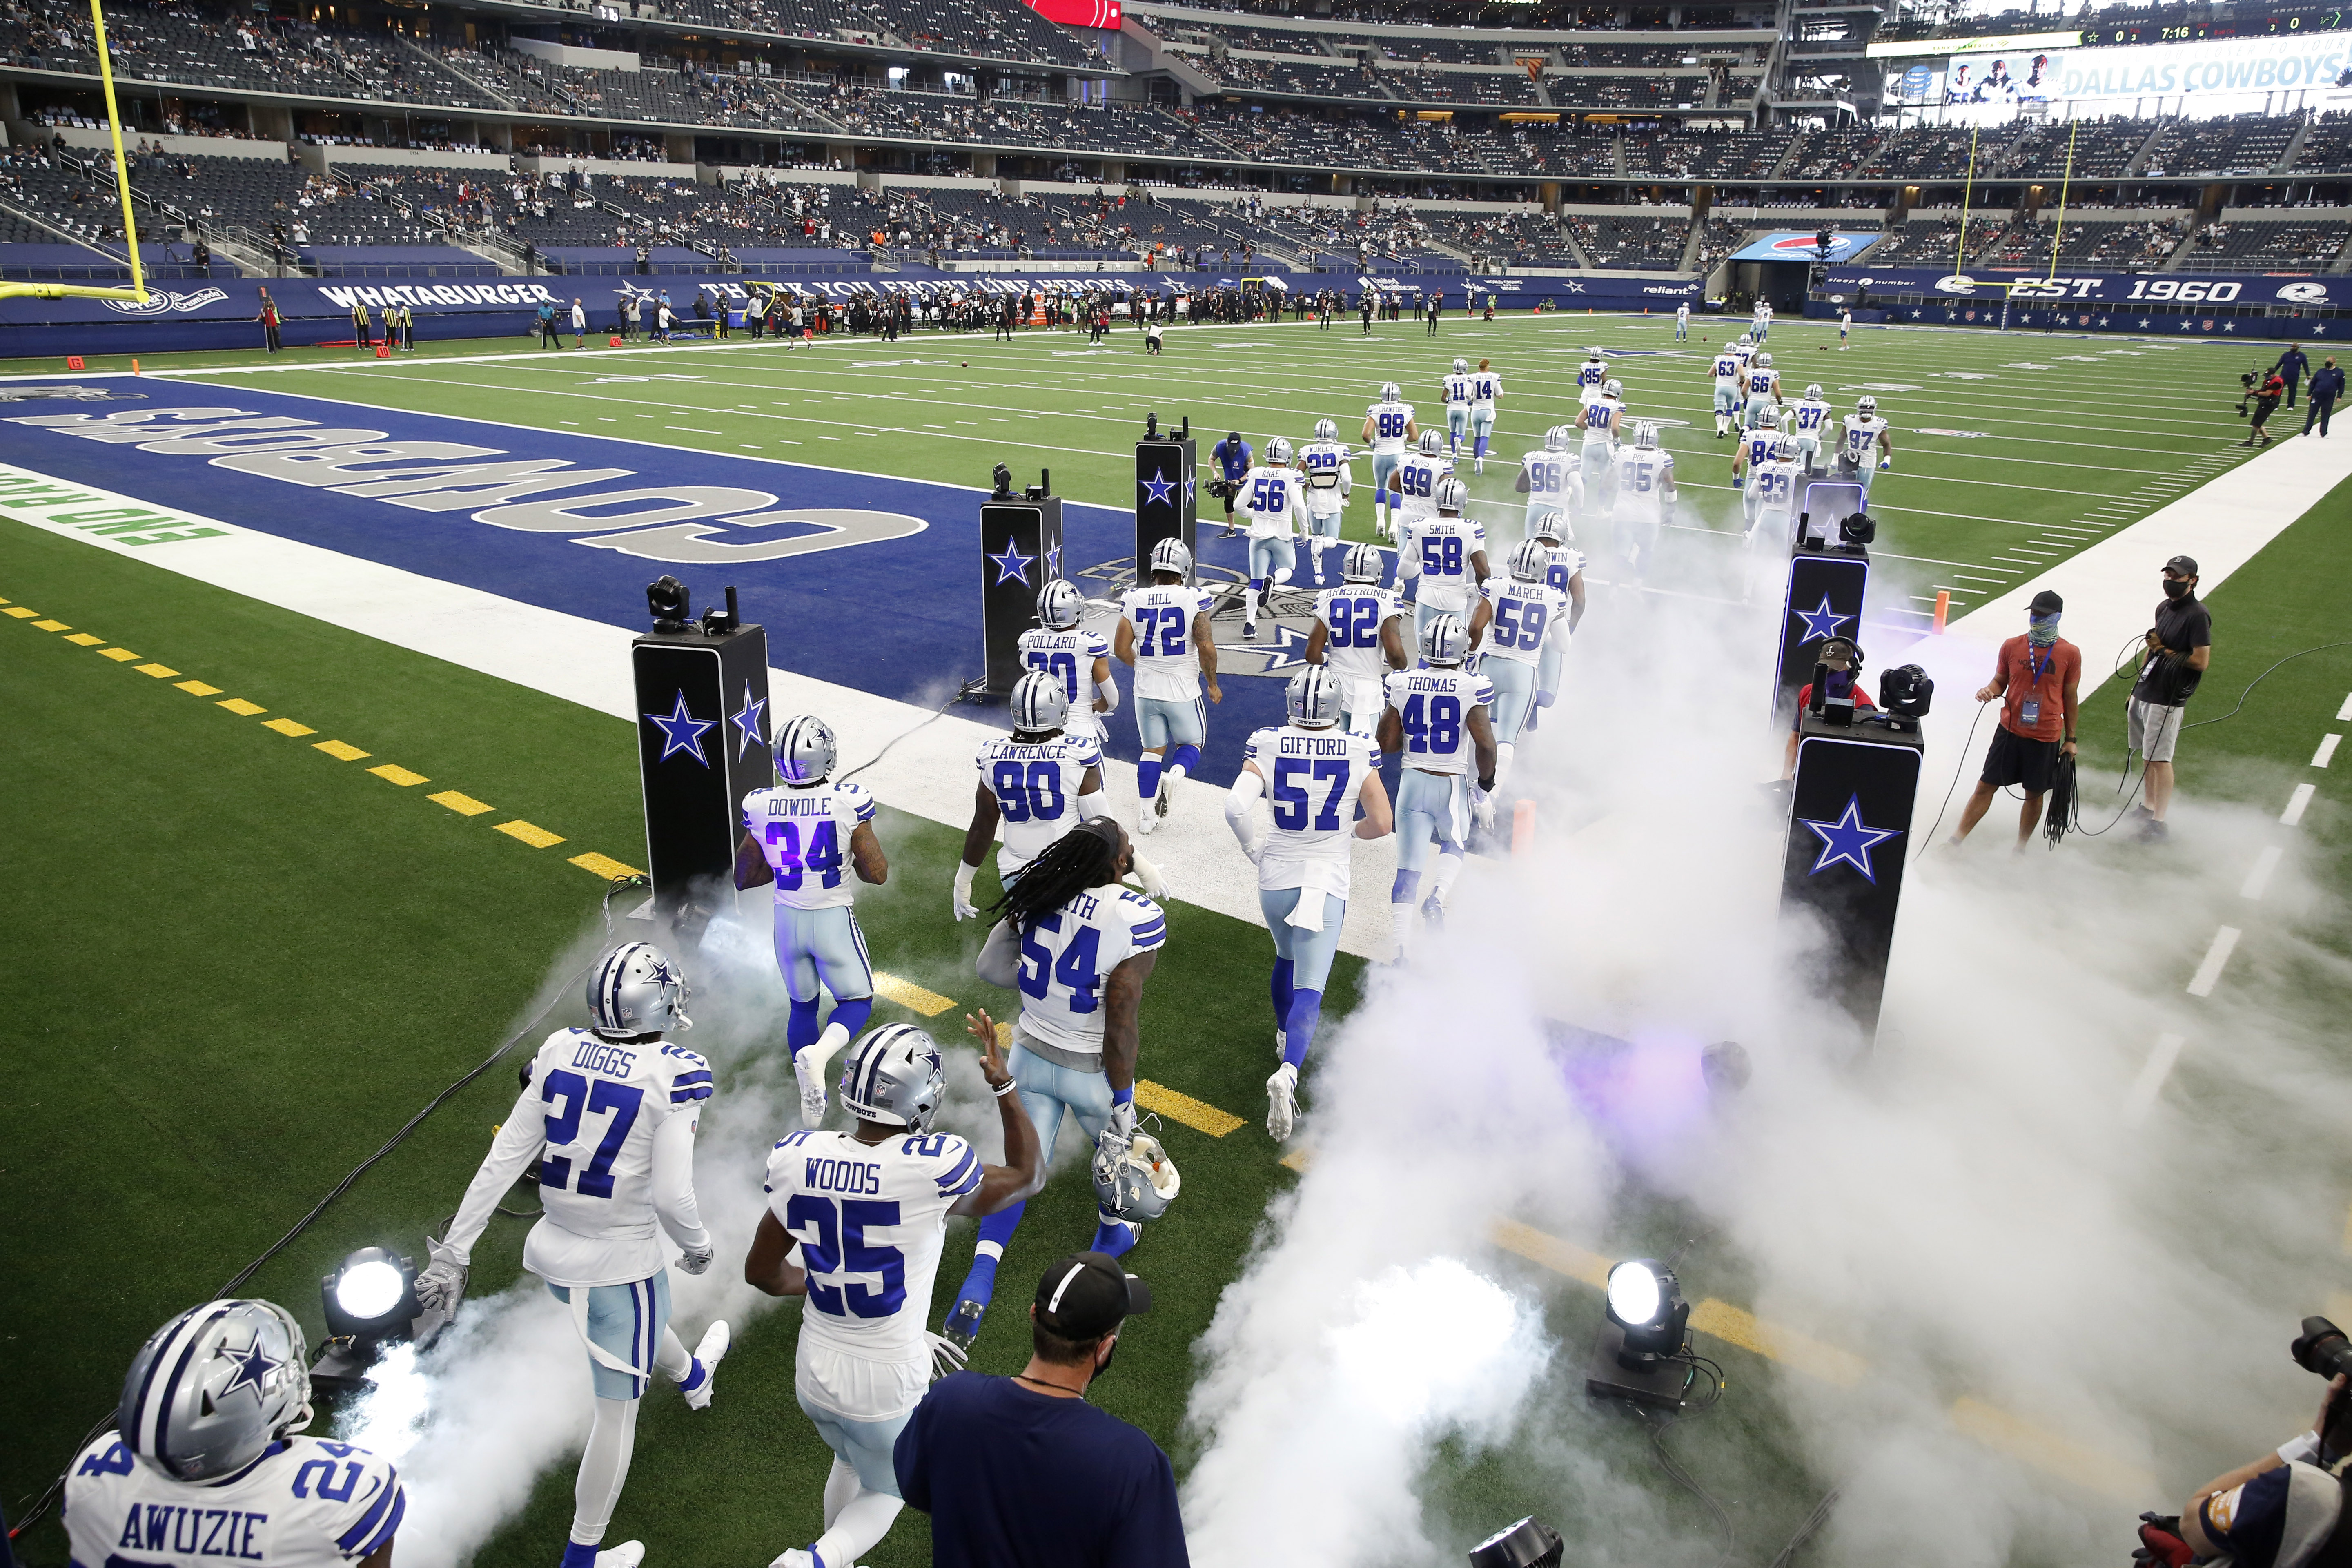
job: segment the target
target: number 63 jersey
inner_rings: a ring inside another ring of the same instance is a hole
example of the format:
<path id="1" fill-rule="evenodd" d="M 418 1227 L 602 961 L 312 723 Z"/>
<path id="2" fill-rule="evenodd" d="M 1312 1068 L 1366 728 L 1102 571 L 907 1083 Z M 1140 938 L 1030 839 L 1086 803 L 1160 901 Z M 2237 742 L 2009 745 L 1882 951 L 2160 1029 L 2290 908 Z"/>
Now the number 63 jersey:
<path id="1" fill-rule="evenodd" d="M 805 910 L 853 905 L 856 887 L 849 875 L 849 841 L 858 826 L 874 818 L 876 802 L 864 786 L 851 782 L 827 782 L 806 787 L 774 785 L 748 792 L 743 800 L 743 826 L 759 842 L 774 875 L 773 895 L 775 903 Z"/>

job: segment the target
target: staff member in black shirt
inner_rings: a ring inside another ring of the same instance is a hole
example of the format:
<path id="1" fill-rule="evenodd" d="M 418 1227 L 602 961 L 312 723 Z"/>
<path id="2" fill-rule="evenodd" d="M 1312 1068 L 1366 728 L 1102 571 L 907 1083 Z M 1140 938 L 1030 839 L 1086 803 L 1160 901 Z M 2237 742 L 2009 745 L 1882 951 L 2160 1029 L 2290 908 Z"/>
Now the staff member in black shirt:
<path id="1" fill-rule="evenodd" d="M 2285 405 L 2291 408 L 2295 405 L 2297 384 L 2309 371 L 2309 361 L 2297 342 L 2291 342 L 2289 348 L 2280 356 L 2273 368 L 2285 382 Z"/>
<path id="2" fill-rule="evenodd" d="M 2343 394 L 2346 384 L 2345 373 L 2336 366 L 2334 355 L 2326 360 L 2324 368 L 2313 375 L 2309 388 L 2309 400 L 2304 434 L 2309 434 L 2315 421 L 2323 438 L 2328 434 L 2328 421 L 2333 404 Z"/>
<path id="3" fill-rule="evenodd" d="M 1009 1379 L 961 1371 L 933 1384 L 903 1429 L 895 1447 L 895 1470 L 905 1502 L 931 1517 L 933 1568 L 1190 1568 L 1171 1467 L 1164 1453 L 1140 1430 L 1095 1407 L 1085 1398 L 1089 1384 L 1110 1365 L 1124 1317 L 1150 1310 L 1150 1290 L 1107 1255 L 1088 1252 L 1067 1256 L 1047 1268 L 1032 1308 L 1034 1355 L 1024 1373 Z"/>
<path id="4" fill-rule="evenodd" d="M 2145 758 L 2140 837 L 2145 841 L 2163 840 L 2168 832 L 2166 817 L 2174 789 L 2174 757 L 2186 701 L 2193 694 L 2210 658 L 2210 615 L 2196 595 L 2198 563 L 2188 555 L 2175 555 L 2163 567 L 2164 601 L 2156 605 L 2153 626 L 2146 635 L 2142 668 L 2128 704 L 2128 744 Z"/>

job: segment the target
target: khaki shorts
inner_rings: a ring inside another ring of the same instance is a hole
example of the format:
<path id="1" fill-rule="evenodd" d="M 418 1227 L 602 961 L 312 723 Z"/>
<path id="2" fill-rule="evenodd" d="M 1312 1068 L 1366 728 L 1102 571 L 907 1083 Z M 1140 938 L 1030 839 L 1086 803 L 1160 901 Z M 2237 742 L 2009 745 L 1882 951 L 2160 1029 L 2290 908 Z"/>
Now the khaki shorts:
<path id="1" fill-rule="evenodd" d="M 2183 706 L 2155 704 L 2135 698 L 2127 703 L 2128 746 L 2139 752 L 2147 763 L 2172 763 L 2185 710 Z"/>

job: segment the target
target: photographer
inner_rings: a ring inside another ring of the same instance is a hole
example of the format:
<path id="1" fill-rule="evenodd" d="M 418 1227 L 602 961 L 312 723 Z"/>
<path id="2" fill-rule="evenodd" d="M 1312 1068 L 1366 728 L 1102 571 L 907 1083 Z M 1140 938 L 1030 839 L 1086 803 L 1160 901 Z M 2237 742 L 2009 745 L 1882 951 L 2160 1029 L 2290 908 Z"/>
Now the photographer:
<path id="1" fill-rule="evenodd" d="M 1248 473 L 1254 462 L 1253 448 L 1235 429 L 1212 449 L 1212 457 L 1215 463 L 1218 478 L 1212 481 L 1211 493 L 1223 501 L 1225 513 L 1225 539 L 1235 533 L 1234 511 L 1241 481 Z"/>
<path id="2" fill-rule="evenodd" d="M 2246 447 L 2267 446 L 2274 440 L 2263 426 L 2286 393 L 2286 384 L 2276 369 L 2245 378 L 2252 405 L 2252 421 L 2249 437 L 2241 445 Z"/>
<path id="3" fill-rule="evenodd" d="M 2199 566 L 2192 557 L 2177 555 L 2166 563 L 2162 574 L 2165 599 L 2155 607 L 2153 626 L 2145 636 L 2140 671 L 2127 703 L 2127 744 L 2144 758 L 2141 840 L 2160 842 L 2168 834 L 2166 816 L 2174 788 L 2174 760 L 2186 702 L 2194 693 L 2211 658 L 2210 610 L 2195 595 Z"/>
<path id="4" fill-rule="evenodd" d="M 2189 1498 L 2178 1521 L 2178 1541 L 2199 1560 L 2227 1555 L 2237 1568 L 2312 1568 L 2343 1562 L 2347 1554 L 2344 1483 L 2336 1473 L 2340 1459 L 2323 1466 L 2322 1439 L 2348 1380 L 2339 1373 L 2327 1384 L 2314 1426 L 2268 1455 L 2215 1479 Z M 2160 1549 L 2165 1544 L 2143 1529 L 2143 1542 Z M 2164 1556 L 2186 1562 L 2176 1548 Z M 2171 1521 L 2153 1523 L 2159 1530 Z"/>

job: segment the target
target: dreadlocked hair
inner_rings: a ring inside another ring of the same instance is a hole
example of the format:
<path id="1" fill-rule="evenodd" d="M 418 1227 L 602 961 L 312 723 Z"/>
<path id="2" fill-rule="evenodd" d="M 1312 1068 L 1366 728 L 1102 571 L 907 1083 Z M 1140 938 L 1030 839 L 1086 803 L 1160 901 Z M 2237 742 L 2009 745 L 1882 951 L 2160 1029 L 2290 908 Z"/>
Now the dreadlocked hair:
<path id="1" fill-rule="evenodd" d="M 1031 860 L 990 911 L 992 920 L 1011 919 L 1024 934 L 1040 920 L 1050 916 L 1079 894 L 1118 879 L 1116 864 L 1118 837 L 1116 826 L 1104 817 L 1083 823 L 1053 842 Z M 1111 827 L 1108 833 L 1099 829 L 1097 822 Z"/>

